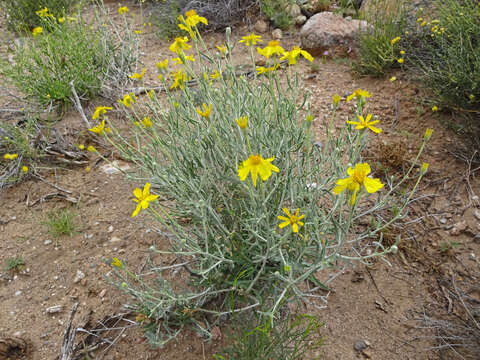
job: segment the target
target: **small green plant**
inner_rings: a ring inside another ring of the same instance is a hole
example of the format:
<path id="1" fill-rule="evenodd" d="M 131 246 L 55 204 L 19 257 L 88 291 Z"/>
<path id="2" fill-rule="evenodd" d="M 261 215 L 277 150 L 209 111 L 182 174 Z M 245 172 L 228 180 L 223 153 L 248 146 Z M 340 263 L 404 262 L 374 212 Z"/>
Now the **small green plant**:
<path id="1" fill-rule="evenodd" d="M 287 12 L 287 8 L 292 2 L 288 0 L 261 0 L 260 5 L 261 10 L 266 17 L 272 22 L 274 26 L 279 28 L 283 30 L 288 29 L 293 24 L 293 20 L 289 13 Z"/>
<path id="2" fill-rule="evenodd" d="M 5 265 L 4 270 L 7 271 L 18 271 L 22 269 L 24 267 L 25 263 L 24 259 L 20 256 L 14 256 L 16 257 L 11 257 L 6 259 L 5 261 Z"/>
<path id="3" fill-rule="evenodd" d="M 126 18 L 129 14 L 123 15 L 124 22 L 123 29 L 119 29 L 106 15 L 105 9 L 98 5 L 94 24 L 87 23 L 80 15 L 56 17 L 47 10 L 37 15 L 40 25 L 33 29 L 33 36 L 28 36 L 13 46 L 13 61 L 0 60 L 0 72 L 25 95 L 27 102 L 39 105 L 43 108 L 51 104 L 66 105 L 72 100 L 73 86 L 80 97 L 87 98 L 92 98 L 103 92 L 106 84 L 115 89 L 127 81 L 130 74 L 130 68 L 136 61 L 138 38 L 130 29 Z"/>
<path id="4" fill-rule="evenodd" d="M 60 209 L 58 210 L 53 210 L 48 212 L 45 220 L 41 223 L 46 226 L 49 234 L 57 240 L 64 235 L 71 236 L 77 233 L 76 214 L 68 209 Z"/>
<path id="5" fill-rule="evenodd" d="M 272 327 L 270 322 L 261 322 L 256 327 L 251 315 L 236 322 L 237 326 L 236 330 L 230 336 L 231 345 L 219 354 L 214 355 L 214 360 L 255 360 L 264 359 L 287 360 L 304 360 L 308 351 L 313 351 L 321 347 L 324 344 L 318 330 L 324 325 L 314 317 L 309 315 L 286 316 L 277 322 L 276 326 Z M 308 357 L 311 359 L 317 359 L 320 357 Z"/>
<path id="6" fill-rule="evenodd" d="M 161 2 L 155 6 L 150 17 L 150 21 L 158 28 L 158 34 L 160 38 L 167 39 L 173 39 L 181 34 L 181 30 L 178 28 L 177 21 L 178 16 L 181 15 L 180 5 L 178 0 L 170 0 L 166 2 Z"/>
<path id="7" fill-rule="evenodd" d="M 10 29 L 21 32 L 32 30 L 35 27 L 40 25 L 41 21 L 36 12 L 46 7 L 55 17 L 59 17 L 63 16 L 71 10 L 74 5 L 79 3 L 79 0 L 0 0 L 0 4 L 5 12 L 8 25 Z"/>
<path id="8" fill-rule="evenodd" d="M 406 21 L 407 15 L 405 1 L 401 0 L 395 3 L 395 9 L 391 8 L 390 2 L 386 3 L 379 0 L 371 0 L 374 2 L 370 5 L 373 10 L 368 15 L 366 20 L 372 25 L 362 32 L 360 36 L 359 55 L 358 59 L 352 63 L 352 69 L 358 75 L 370 75 L 376 77 L 383 77 L 392 68 L 400 67 L 404 62 L 405 49 L 403 47 L 406 42 L 402 39 L 406 28 Z"/>
<path id="9" fill-rule="evenodd" d="M 476 0 L 443 0 L 434 2 L 433 10 L 418 12 L 416 30 L 411 30 L 416 40 L 410 43 L 409 52 L 409 61 L 413 66 L 413 70 L 420 80 L 434 97 L 434 102 L 441 107 L 448 107 L 460 110 L 480 112 L 480 40 L 480 3 Z"/>
<path id="10" fill-rule="evenodd" d="M 441 252 L 448 252 L 458 248 L 460 244 L 458 242 L 452 241 L 445 241 L 440 244 L 440 248 Z"/>

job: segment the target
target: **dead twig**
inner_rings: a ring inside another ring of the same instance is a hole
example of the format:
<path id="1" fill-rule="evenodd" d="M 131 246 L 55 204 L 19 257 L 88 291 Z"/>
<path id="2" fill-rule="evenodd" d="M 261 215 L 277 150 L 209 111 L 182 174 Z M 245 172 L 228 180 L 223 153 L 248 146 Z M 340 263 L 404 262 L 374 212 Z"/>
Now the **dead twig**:
<path id="1" fill-rule="evenodd" d="M 84 112 L 79 98 L 74 86 L 74 82 L 73 79 L 70 83 L 71 88 L 73 96 L 73 102 L 75 107 L 81 116 L 87 127 L 89 129 L 92 127 Z"/>
<path id="2" fill-rule="evenodd" d="M 72 324 L 73 320 L 78 308 L 79 303 L 77 301 L 74 305 L 68 321 L 67 326 L 65 330 L 61 349 L 60 360 L 72 360 L 74 340 L 76 333 L 76 329 L 72 329 Z"/>

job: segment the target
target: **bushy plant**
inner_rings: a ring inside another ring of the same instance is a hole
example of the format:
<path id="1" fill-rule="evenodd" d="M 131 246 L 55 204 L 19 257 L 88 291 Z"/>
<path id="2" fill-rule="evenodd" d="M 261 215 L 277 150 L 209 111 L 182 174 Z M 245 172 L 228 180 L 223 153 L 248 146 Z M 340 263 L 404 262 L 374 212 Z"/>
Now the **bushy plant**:
<path id="1" fill-rule="evenodd" d="M 314 60 L 306 51 L 296 48 L 286 51 L 275 40 L 253 51 L 260 37 L 253 34 L 242 38 L 240 46 L 245 46 L 251 57 L 251 70 L 243 73 L 234 67 L 230 54 L 234 45 L 230 40 L 228 28 L 225 44 L 218 44 L 218 53 L 209 52 L 194 24 L 202 19 L 190 12 L 185 27 L 193 41 L 193 48 L 185 38 L 177 38 L 170 48 L 181 67 L 169 74 L 167 59 L 158 63 L 166 99 L 158 98 L 152 90 L 142 106 L 133 94 L 126 94 L 121 103 L 131 121 L 133 133 L 126 135 L 114 130 L 100 134 L 118 150 L 122 157 L 138 165 L 139 175 L 129 177 L 146 185 L 134 190 L 136 206 L 133 216 L 148 208 L 170 242 L 171 250 L 152 248 L 153 254 L 176 256 L 177 263 L 154 267 L 146 273 L 134 274 L 122 260 L 114 258 L 111 264 L 121 289 L 135 298 L 137 311 L 151 342 L 160 345 L 175 337 L 187 323 L 209 337 L 212 325 L 229 315 L 255 310 L 273 324 L 285 304 L 296 299 L 304 301 L 321 298 L 315 291 L 328 288 L 315 277 L 318 272 L 335 267 L 340 262 L 368 261 L 374 258 L 386 259 L 386 255 L 397 251 L 396 244 L 383 245 L 382 230 L 404 217 L 408 203 L 428 165 L 424 163 L 418 174 L 413 171 L 420 154 L 431 135 L 431 129 L 426 132 L 417 157 L 398 183 L 384 173 L 381 179 L 370 177 L 371 167 L 361 159 L 369 132 L 380 133 L 366 107 L 369 92 L 357 88 L 348 98 L 346 105 L 356 102 L 352 121 L 334 132 L 335 113 L 339 106 L 345 106 L 338 95 L 333 98 L 331 120 L 321 124 L 322 136 L 317 141 L 312 131 L 312 123 L 316 121 L 307 94 L 302 91 L 296 65 L 299 56 Z M 255 67 L 256 52 L 267 59 L 266 67 Z M 406 190 L 405 182 L 417 178 L 412 190 Z M 284 76 L 280 74 L 283 65 L 287 66 Z M 305 282 L 315 285 L 307 289 Z"/>
<path id="2" fill-rule="evenodd" d="M 53 16 L 57 17 L 61 17 L 70 12 L 73 6 L 81 2 L 78 0 L 0 0 L 0 4 L 5 12 L 7 19 L 7 23 L 10 29 L 23 32 L 24 30 L 30 31 L 35 27 L 40 25 L 41 21 L 36 12 L 44 8 L 48 8 Z"/>
<path id="3" fill-rule="evenodd" d="M 404 62 L 404 54 L 400 53 L 405 50 L 405 46 L 406 42 L 404 37 L 407 26 L 407 10 L 405 2 L 402 0 L 395 2 L 383 2 L 379 0 L 373 0 L 369 7 L 369 12 L 365 15 L 366 19 L 371 26 L 366 28 L 360 35 L 359 40 L 359 51 L 358 58 L 352 64 L 354 72 L 359 75 L 370 75 L 376 77 L 383 77 L 390 69 L 400 67 Z"/>
<path id="4" fill-rule="evenodd" d="M 272 22 L 274 26 L 284 30 L 289 28 L 293 24 L 293 20 L 289 13 L 287 12 L 287 8 L 292 2 L 288 0 L 260 0 L 260 8 L 264 15 Z"/>
<path id="5" fill-rule="evenodd" d="M 82 98 L 92 98 L 103 92 L 106 84 L 115 89 L 123 85 L 128 78 L 131 66 L 135 63 L 137 54 L 137 37 L 129 29 L 126 19 L 122 31 L 108 19 L 105 12 L 98 7 L 99 11 L 94 25 L 88 25 L 80 15 L 74 17 L 68 16 L 56 17 L 47 9 L 37 15 L 42 26 L 38 26 L 33 29 L 33 37 L 27 37 L 14 44 L 12 62 L 5 60 L 0 61 L 0 72 L 24 94 L 28 102 L 38 104 L 43 107 L 52 104 L 66 104 L 72 100 L 72 85 Z"/>
<path id="6" fill-rule="evenodd" d="M 441 106 L 462 109 L 480 111 L 480 3 L 476 0 L 466 0 L 462 1 L 450 0 L 443 0 L 434 2 L 434 11 L 423 11 L 418 14 L 416 32 L 409 48 L 409 60 L 418 76 L 435 98 L 434 102 Z"/>
<path id="7" fill-rule="evenodd" d="M 291 316 L 291 315 L 280 320 L 276 326 L 272 326 L 270 322 L 264 321 L 259 324 L 257 319 L 251 317 L 244 317 L 235 324 L 238 324 L 235 330 L 231 335 L 230 343 L 232 344 L 219 354 L 214 355 L 214 360 L 252 360 L 265 359 L 288 360 L 300 360 L 304 359 L 308 351 L 312 351 L 322 346 L 322 339 L 319 333 L 322 323 L 312 316 L 306 315 Z"/>

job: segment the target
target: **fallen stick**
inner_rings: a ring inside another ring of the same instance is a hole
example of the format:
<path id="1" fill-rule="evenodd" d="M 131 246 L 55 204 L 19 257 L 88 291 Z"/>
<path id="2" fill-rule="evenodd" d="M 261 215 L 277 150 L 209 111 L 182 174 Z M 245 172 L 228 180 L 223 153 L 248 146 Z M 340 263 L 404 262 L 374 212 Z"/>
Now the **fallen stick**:
<path id="1" fill-rule="evenodd" d="M 84 112 L 79 98 L 74 86 L 74 82 L 73 79 L 70 83 L 71 88 L 74 100 L 73 98 L 73 100 L 75 107 L 80 114 L 88 129 L 89 129 L 92 127 Z"/>
<path id="2" fill-rule="evenodd" d="M 73 320 L 78 308 L 79 303 L 77 301 L 74 305 L 67 324 L 64 335 L 59 360 L 72 360 L 74 340 L 76 333 L 76 329 L 72 329 L 72 324 Z"/>

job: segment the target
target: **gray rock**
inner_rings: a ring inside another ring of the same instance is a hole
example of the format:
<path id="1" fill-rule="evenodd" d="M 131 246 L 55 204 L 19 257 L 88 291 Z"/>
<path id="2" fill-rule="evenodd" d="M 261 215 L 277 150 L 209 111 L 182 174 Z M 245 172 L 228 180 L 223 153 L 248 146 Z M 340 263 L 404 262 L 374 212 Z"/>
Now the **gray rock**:
<path id="1" fill-rule="evenodd" d="M 297 4 L 293 4 L 288 6 L 287 6 L 285 10 L 292 18 L 296 18 L 297 16 L 301 15 L 301 9 Z"/>
<path id="2" fill-rule="evenodd" d="M 294 20 L 296 25 L 299 26 L 303 25 L 307 21 L 307 17 L 303 15 L 300 15 L 294 18 L 296 19 Z"/>
<path id="3" fill-rule="evenodd" d="M 56 306 L 48 307 L 45 311 L 50 314 L 61 312 L 63 308 L 62 305 L 54 305 Z"/>
<path id="4" fill-rule="evenodd" d="M 76 283 L 80 282 L 81 280 L 85 278 L 86 275 L 81 271 L 79 270 L 78 269 L 74 278 L 73 282 Z"/>
<path id="5" fill-rule="evenodd" d="M 268 31 L 268 24 L 266 21 L 262 20 L 259 20 L 255 23 L 254 28 L 255 32 L 260 33 L 264 33 Z"/>
<path id="6" fill-rule="evenodd" d="M 354 344 L 354 350 L 359 352 L 364 350 L 366 349 L 368 345 L 367 344 L 364 340 L 356 340 Z"/>
<path id="7" fill-rule="evenodd" d="M 323 50 L 331 48 L 356 49 L 356 40 L 360 31 L 367 29 L 369 25 L 366 21 L 353 19 L 349 21 L 330 12 L 323 12 L 315 15 L 310 18 L 301 29 L 300 35 L 303 48 Z"/>
<path id="8" fill-rule="evenodd" d="M 273 39 L 278 40 L 282 39 L 283 35 L 282 30 L 277 28 L 278 29 L 273 30 L 272 33 L 272 38 L 275 38 Z"/>
<path id="9" fill-rule="evenodd" d="M 44 243 L 44 245 L 50 245 L 52 242 L 52 240 L 45 240 Z"/>

